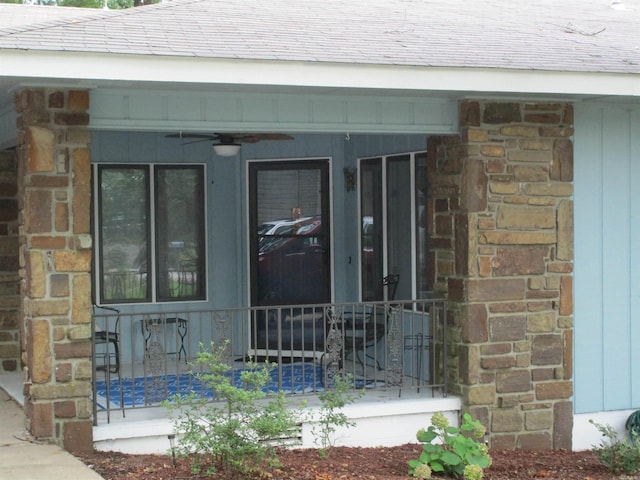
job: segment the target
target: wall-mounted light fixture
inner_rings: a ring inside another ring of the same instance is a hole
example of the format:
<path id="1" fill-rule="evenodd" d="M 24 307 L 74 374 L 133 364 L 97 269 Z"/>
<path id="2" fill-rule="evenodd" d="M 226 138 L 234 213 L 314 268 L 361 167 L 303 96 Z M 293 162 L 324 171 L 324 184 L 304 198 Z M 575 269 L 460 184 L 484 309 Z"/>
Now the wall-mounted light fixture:
<path id="1" fill-rule="evenodd" d="M 353 167 L 353 168 L 344 167 L 343 170 L 345 181 L 345 187 L 347 192 L 355 191 L 356 187 L 357 173 L 357 168 Z"/>
<path id="2" fill-rule="evenodd" d="M 222 143 L 220 144 L 215 144 L 212 146 L 216 154 L 223 157 L 229 157 L 237 155 L 239 153 L 241 146 L 240 144 L 228 143 Z"/>

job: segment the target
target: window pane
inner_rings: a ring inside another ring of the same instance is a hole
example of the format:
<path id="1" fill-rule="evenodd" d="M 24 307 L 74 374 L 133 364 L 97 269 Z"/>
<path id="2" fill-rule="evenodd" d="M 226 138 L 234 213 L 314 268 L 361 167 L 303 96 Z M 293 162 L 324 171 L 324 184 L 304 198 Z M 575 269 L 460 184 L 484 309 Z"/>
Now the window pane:
<path id="1" fill-rule="evenodd" d="M 148 212 L 147 168 L 101 167 L 99 171 L 99 217 L 101 248 L 100 272 L 101 300 L 106 303 L 124 302 L 150 299 L 150 285 L 147 278 L 148 252 L 147 248 L 149 235 L 147 211 Z"/>
<path id="2" fill-rule="evenodd" d="M 366 301 L 383 299 L 383 287 L 382 283 L 383 271 L 382 201 L 382 171 L 381 166 L 382 158 L 363 160 L 360 167 L 361 209 L 361 271 L 362 299 Z"/>
<path id="3" fill-rule="evenodd" d="M 165 167 L 157 166 L 156 171 L 156 214 L 157 296 L 159 301 L 187 299 L 204 299 L 205 288 L 204 217 L 203 166 L 185 167 Z"/>
<path id="4" fill-rule="evenodd" d="M 400 274 L 396 295 L 398 299 L 412 299 L 412 240 L 411 236 L 413 216 L 412 218 L 411 189 L 409 188 L 411 184 L 410 155 L 401 155 L 403 156 L 389 157 L 387 162 L 387 274 Z"/>
<path id="5" fill-rule="evenodd" d="M 428 196 L 427 187 L 427 158 L 426 153 L 422 152 L 415 156 L 415 172 L 416 190 L 415 194 L 416 204 L 416 223 L 417 277 L 416 282 L 418 298 L 425 298 L 426 294 L 429 290 L 428 277 L 428 270 L 429 252 L 427 224 L 427 200 Z"/>
<path id="6" fill-rule="evenodd" d="M 308 161 L 252 165 L 252 176 L 255 180 L 255 194 L 251 207 L 255 215 L 254 238 L 252 242 L 253 286 L 252 292 L 254 305 L 306 304 L 330 301 L 328 233 L 328 222 L 326 218 L 327 189 L 322 187 L 328 180 L 328 161 L 322 160 L 317 162 Z"/>

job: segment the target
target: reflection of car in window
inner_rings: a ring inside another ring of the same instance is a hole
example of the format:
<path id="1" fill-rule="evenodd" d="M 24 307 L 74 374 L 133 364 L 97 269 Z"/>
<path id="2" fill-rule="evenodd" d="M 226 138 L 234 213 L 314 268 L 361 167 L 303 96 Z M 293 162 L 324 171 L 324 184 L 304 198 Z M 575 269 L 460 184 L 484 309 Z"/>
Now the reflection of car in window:
<path id="1" fill-rule="evenodd" d="M 291 221 L 278 221 L 266 222 L 258 227 L 258 300 L 260 305 L 300 305 L 326 302 L 325 282 L 323 276 L 327 260 L 324 245 L 325 238 L 320 216 L 306 217 Z M 256 345 L 261 347 L 306 350 L 322 349 L 324 344 L 324 320 L 313 316 L 306 318 L 304 306 L 288 310 L 279 332 L 276 322 L 278 316 L 272 312 L 263 316 L 259 314 L 256 318 Z"/>
<path id="2" fill-rule="evenodd" d="M 369 251 L 370 254 L 373 249 L 373 236 L 374 232 L 373 217 L 371 216 L 364 216 L 362 219 L 362 247 L 363 251 Z"/>
<path id="3" fill-rule="evenodd" d="M 363 246 L 371 246 L 373 242 L 372 238 L 373 236 L 373 216 L 364 216 L 362 219 L 362 228 Z"/>
<path id="4" fill-rule="evenodd" d="M 364 216 L 362 219 L 362 263 L 365 270 L 369 275 L 373 274 L 372 270 L 374 250 L 374 225 L 372 216 Z"/>
<path id="5" fill-rule="evenodd" d="M 264 223 L 258 226 L 257 230 L 259 245 L 259 253 L 275 247 L 280 243 L 279 241 L 283 236 L 299 234 L 299 229 L 306 225 L 313 217 L 305 217 L 295 220 L 281 220 Z"/>
<path id="6" fill-rule="evenodd" d="M 318 281 L 322 274 L 322 266 L 324 250 L 319 236 L 321 232 L 321 222 L 319 217 L 306 217 L 295 221 L 279 222 L 268 222 L 275 226 L 265 230 L 265 234 L 260 236 L 258 248 L 258 289 L 259 299 L 275 304 L 288 304 L 317 302 L 323 299 L 322 283 Z"/>

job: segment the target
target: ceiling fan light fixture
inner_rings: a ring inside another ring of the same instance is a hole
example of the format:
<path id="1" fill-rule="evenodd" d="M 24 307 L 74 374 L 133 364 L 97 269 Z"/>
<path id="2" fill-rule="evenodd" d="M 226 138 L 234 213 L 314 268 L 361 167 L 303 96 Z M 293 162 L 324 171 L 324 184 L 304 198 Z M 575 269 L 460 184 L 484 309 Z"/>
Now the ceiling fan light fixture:
<path id="1" fill-rule="evenodd" d="M 231 157 L 236 155 L 239 153 L 241 145 L 232 143 L 226 143 L 222 144 L 215 144 L 212 146 L 216 154 L 223 157 Z"/>

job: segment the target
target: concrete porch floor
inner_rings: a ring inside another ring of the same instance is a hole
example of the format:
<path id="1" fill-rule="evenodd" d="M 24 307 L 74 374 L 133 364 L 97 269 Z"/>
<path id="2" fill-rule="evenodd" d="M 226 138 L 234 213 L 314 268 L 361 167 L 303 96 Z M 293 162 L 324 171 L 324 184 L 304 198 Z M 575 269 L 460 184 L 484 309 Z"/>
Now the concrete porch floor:
<path id="1" fill-rule="evenodd" d="M 14 372 L 12 373 L 6 373 L 0 374 L 0 387 L 15 401 L 21 406 L 24 407 L 23 380 L 22 372 Z"/>

